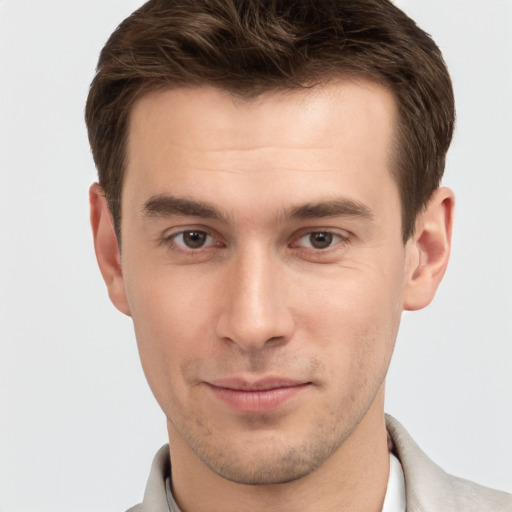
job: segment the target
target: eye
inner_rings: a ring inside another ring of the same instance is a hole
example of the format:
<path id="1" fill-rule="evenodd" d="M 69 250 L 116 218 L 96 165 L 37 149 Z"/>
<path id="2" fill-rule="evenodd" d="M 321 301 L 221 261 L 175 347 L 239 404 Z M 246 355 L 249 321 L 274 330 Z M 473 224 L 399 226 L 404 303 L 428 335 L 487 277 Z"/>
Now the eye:
<path id="1" fill-rule="evenodd" d="M 215 242 L 212 236 L 207 233 L 207 232 L 199 230 L 186 230 L 172 235 L 171 239 L 178 245 L 185 248 L 190 249 L 198 249 L 209 246 L 213 245 Z"/>
<path id="2" fill-rule="evenodd" d="M 299 238 L 295 245 L 300 247 L 304 247 L 319 250 L 326 249 L 344 240 L 344 238 L 334 233 L 327 231 L 316 231 L 314 232 L 310 232 L 304 235 Z"/>

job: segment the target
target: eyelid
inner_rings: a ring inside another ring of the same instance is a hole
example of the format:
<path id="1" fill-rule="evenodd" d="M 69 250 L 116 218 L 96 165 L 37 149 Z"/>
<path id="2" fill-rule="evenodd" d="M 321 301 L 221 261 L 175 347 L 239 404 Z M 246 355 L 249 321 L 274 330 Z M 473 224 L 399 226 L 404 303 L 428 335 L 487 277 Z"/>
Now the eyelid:
<path id="1" fill-rule="evenodd" d="M 200 230 L 186 230 L 179 232 L 172 235 L 171 238 L 176 244 L 185 249 L 193 251 L 198 250 L 204 249 L 214 244 L 215 242 L 214 238 L 208 233 Z M 198 247 L 188 247 L 184 242 L 182 243 L 178 241 L 179 238 L 184 236 L 187 233 L 200 233 L 205 235 L 205 243 Z"/>
<path id="2" fill-rule="evenodd" d="M 310 250 L 322 252 L 327 252 L 328 250 L 337 246 L 341 243 L 341 244 L 348 243 L 351 235 L 348 231 L 332 228 L 328 228 L 316 227 L 314 228 L 309 228 L 302 230 L 295 235 L 292 240 L 291 247 L 295 247 Z M 298 245 L 298 241 L 307 236 L 315 233 L 322 233 L 331 234 L 338 240 L 328 247 L 324 249 L 319 249 L 312 247 L 306 247 Z"/>
<path id="3" fill-rule="evenodd" d="M 177 251 L 194 253 L 199 252 L 202 250 L 206 250 L 217 245 L 221 246 L 222 242 L 219 236 L 209 228 L 203 226 L 199 226 L 181 226 L 172 228 L 165 231 L 159 239 L 159 243 Z M 213 240 L 212 242 L 195 249 L 186 246 L 186 245 L 176 242 L 176 238 L 185 233 L 194 231 L 204 233 Z"/>
<path id="4" fill-rule="evenodd" d="M 217 247 L 226 247 L 225 242 L 222 237 L 214 230 L 208 227 L 200 225 L 187 225 L 185 226 L 176 226 L 165 231 L 158 240 L 159 244 L 180 252 L 187 252 L 191 254 Z M 351 238 L 352 234 L 346 230 L 338 228 L 328 228 L 315 226 L 302 229 L 294 234 L 288 246 L 294 249 L 317 253 L 327 253 L 340 248 L 349 243 Z M 175 239 L 181 235 L 191 231 L 195 231 L 202 232 L 211 237 L 211 241 L 205 245 L 197 248 L 190 248 L 183 244 L 177 243 Z M 329 246 L 323 249 L 299 245 L 299 241 L 304 237 L 314 233 L 327 233 L 331 234 L 335 237 L 335 241 Z"/>

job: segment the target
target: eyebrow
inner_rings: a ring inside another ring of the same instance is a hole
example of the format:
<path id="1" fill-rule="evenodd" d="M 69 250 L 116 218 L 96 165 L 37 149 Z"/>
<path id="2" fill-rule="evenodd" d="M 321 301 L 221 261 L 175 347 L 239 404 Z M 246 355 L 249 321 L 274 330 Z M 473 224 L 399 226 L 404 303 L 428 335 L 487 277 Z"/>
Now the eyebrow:
<path id="1" fill-rule="evenodd" d="M 332 200 L 324 201 L 316 203 L 310 203 L 292 208 L 285 213 L 285 216 L 297 219 L 303 220 L 330 217 L 342 216 L 347 217 L 357 217 L 369 220 L 373 220 L 374 216 L 370 208 L 362 203 L 346 198 L 339 198 Z"/>
<path id="2" fill-rule="evenodd" d="M 185 216 L 192 216 L 216 220 L 227 223 L 229 219 L 228 215 L 222 212 L 217 208 L 209 203 L 166 195 L 157 195 L 152 197 L 144 203 L 142 210 L 144 217 L 150 217 Z"/>
<path id="3" fill-rule="evenodd" d="M 172 216 L 189 216 L 215 220 L 225 223 L 229 223 L 230 216 L 210 203 L 161 194 L 153 196 L 145 202 L 142 208 L 142 212 L 145 217 L 154 218 Z M 370 208 L 360 202 L 345 198 L 338 198 L 333 200 L 329 200 L 294 206 L 283 211 L 278 217 L 285 219 L 309 220 L 314 219 L 339 216 L 360 218 L 369 220 L 373 220 L 374 216 Z"/>

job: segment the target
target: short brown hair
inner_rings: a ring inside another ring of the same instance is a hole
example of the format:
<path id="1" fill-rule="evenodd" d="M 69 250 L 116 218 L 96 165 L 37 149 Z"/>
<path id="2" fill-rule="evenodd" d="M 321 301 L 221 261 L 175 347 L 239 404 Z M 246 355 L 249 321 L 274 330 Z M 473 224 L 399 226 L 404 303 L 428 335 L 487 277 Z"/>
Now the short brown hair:
<path id="1" fill-rule="evenodd" d="M 104 191 L 113 216 L 116 233 L 120 236 L 121 196 L 129 119 L 133 103 L 144 94 L 157 89 L 208 84 L 221 88 L 241 97 L 253 97 L 266 91 L 310 87 L 338 76 L 361 76 L 380 82 L 393 91 L 399 111 L 393 171 L 400 190 L 402 206 L 402 228 L 404 242 L 414 233 L 415 219 L 439 184 L 444 171 L 445 157 L 453 134 L 455 111 L 451 81 L 440 51 L 430 36 L 388 0 L 150 0 L 120 24 L 108 40 L 100 55 L 96 75 L 91 85 L 86 107 L 86 120 L 92 152 L 99 174 L 99 182 Z"/>

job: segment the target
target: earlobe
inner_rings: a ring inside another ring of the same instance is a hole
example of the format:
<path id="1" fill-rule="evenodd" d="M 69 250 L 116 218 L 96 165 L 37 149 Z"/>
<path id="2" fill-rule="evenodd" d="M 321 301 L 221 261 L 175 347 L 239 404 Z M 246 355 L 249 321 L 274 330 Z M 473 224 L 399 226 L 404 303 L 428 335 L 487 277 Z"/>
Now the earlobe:
<path id="1" fill-rule="evenodd" d="M 417 310 L 426 307 L 432 300 L 446 270 L 450 254 L 454 204 L 454 194 L 450 189 L 443 187 L 435 191 L 425 210 L 418 215 L 415 233 L 407 243 L 406 249 L 409 254 L 409 267 L 407 271 L 403 306 L 405 310 Z"/>
<path id="2" fill-rule="evenodd" d="M 89 192 L 90 208 L 90 218 L 93 234 L 95 250 L 98 263 L 100 270 L 107 287 L 110 299 L 116 308 L 126 315 L 130 315 L 130 308 L 127 300 L 121 264 L 121 257 L 117 238 L 115 232 L 112 217 L 103 190 L 98 183 L 94 183 L 90 188 Z"/>

